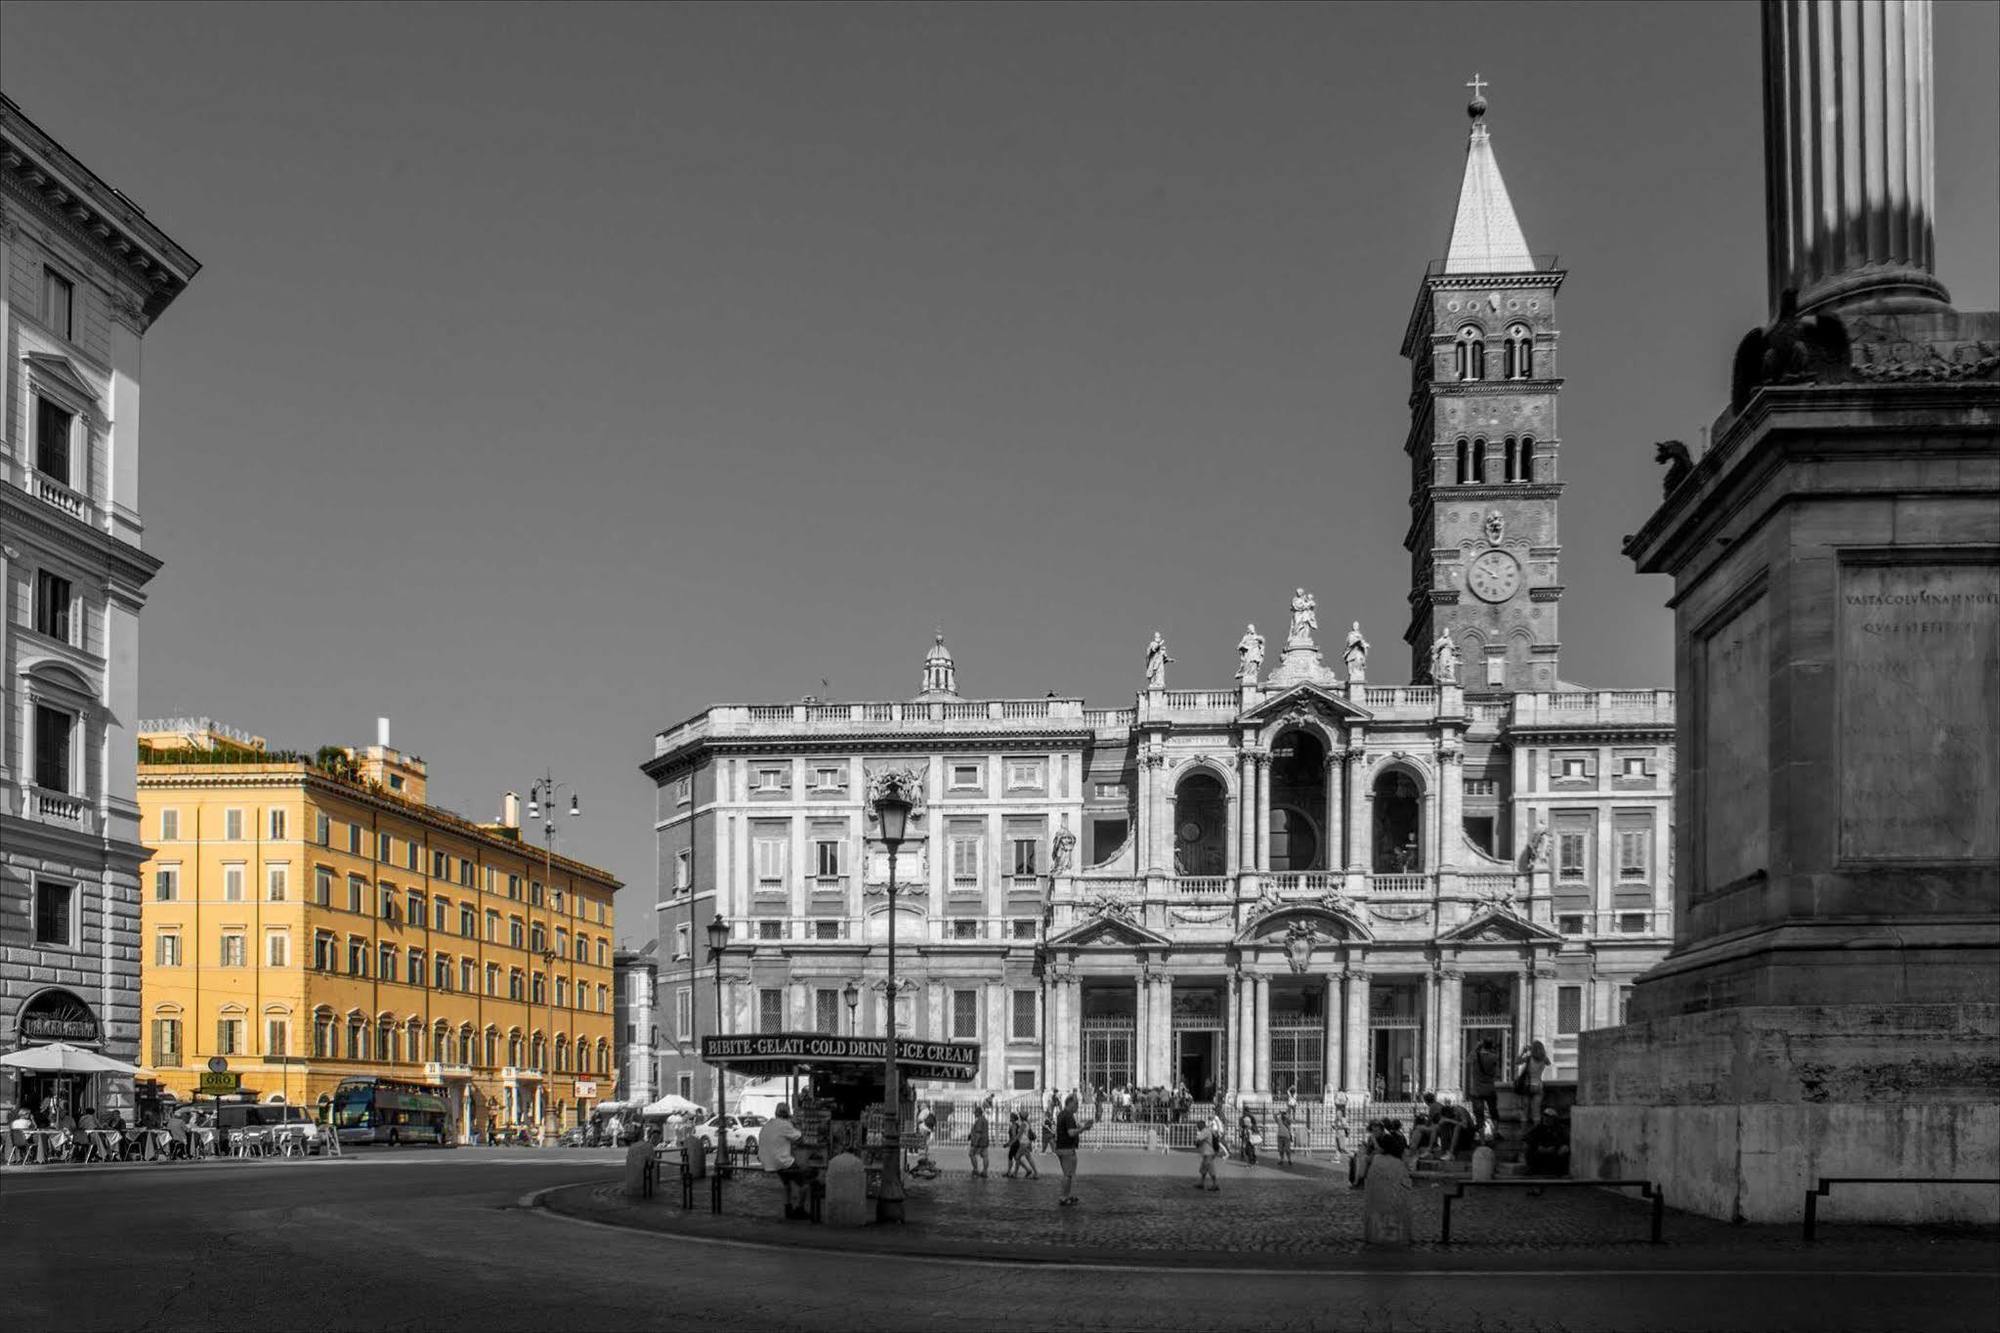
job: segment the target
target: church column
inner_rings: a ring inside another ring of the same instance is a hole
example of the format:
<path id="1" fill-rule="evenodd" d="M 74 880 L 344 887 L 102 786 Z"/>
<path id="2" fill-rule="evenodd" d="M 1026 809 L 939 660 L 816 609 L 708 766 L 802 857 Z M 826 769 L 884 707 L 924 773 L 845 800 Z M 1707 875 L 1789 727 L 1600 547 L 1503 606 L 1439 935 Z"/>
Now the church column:
<path id="1" fill-rule="evenodd" d="M 1371 866 L 1369 843 L 1372 837 L 1372 826 L 1368 818 L 1364 751 L 1357 745 L 1348 751 L 1347 772 L 1347 816 L 1348 850 L 1347 865 L 1350 873 L 1365 873 Z"/>
<path id="2" fill-rule="evenodd" d="M 1270 977 L 1261 973 L 1255 976 L 1254 987 L 1255 1056 L 1254 1067 L 1254 1081 L 1257 1092 L 1268 1094 L 1274 1092 L 1269 1060 L 1270 1050 Z"/>
<path id="3" fill-rule="evenodd" d="M 1151 1063 L 1150 1041 L 1151 1031 L 1151 979 L 1149 969 L 1143 964 L 1134 982 L 1133 1072 L 1132 1077 L 1134 1086 L 1144 1086 L 1148 1083 Z"/>
<path id="4" fill-rule="evenodd" d="M 1242 843 L 1241 828 L 1242 802 L 1236 792 L 1225 793 L 1225 820 L 1229 835 L 1225 843 L 1225 874 L 1234 878 L 1242 864 L 1240 857 Z"/>
<path id="5" fill-rule="evenodd" d="M 1422 990 L 1423 1009 L 1423 1041 L 1417 1065 L 1420 1085 L 1416 1092 L 1436 1088 L 1438 1082 L 1437 1059 L 1440 1043 L 1439 1033 L 1442 1007 L 1440 993 L 1440 978 L 1434 968 L 1425 974 Z"/>
<path id="6" fill-rule="evenodd" d="M 1367 971 L 1353 968 L 1348 971 L 1348 991 L 1346 1020 L 1346 1037 L 1343 1045 L 1344 1073 L 1343 1088 L 1351 1092 L 1368 1093 L 1367 1064 L 1367 1051 L 1370 980 Z"/>
<path id="7" fill-rule="evenodd" d="M 1533 969 L 1535 985 L 1534 992 L 1533 1029 L 1529 1038 L 1543 1040 L 1545 1048 L 1553 1046 L 1556 1011 L 1557 974 L 1554 967 L 1537 964 Z"/>
<path id="8" fill-rule="evenodd" d="M 1259 871 L 1270 870 L 1270 781 L 1271 757 L 1267 751 L 1260 751 L 1255 757 L 1257 789 L 1255 817 L 1256 821 L 1255 866 Z"/>
<path id="9" fill-rule="evenodd" d="M 1463 840 L 1463 752 L 1454 745 L 1440 753 L 1438 802 L 1439 830 L 1437 856 L 1429 869 L 1440 871 L 1460 861 L 1459 850 Z"/>
<path id="10" fill-rule="evenodd" d="M 1322 1005 L 1323 1025 L 1322 1069 L 1322 1087 L 1325 1092 L 1331 1092 L 1341 1087 L 1341 1057 L 1343 1030 L 1342 1014 L 1343 994 L 1346 972 L 1330 970 L 1322 978 L 1324 989 Z"/>
<path id="11" fill-rule="evenodd" d="M 1143 872 L 1150 875 L 1173 873 L 1173 848 L 1176 835 L 1172 817 L 1172 804 L 1169 793 L 1163 754 L 1156 752 L 1148 756 L 1150 804 L 1148 857 Z"/>
<path id="12" fill-rule="evenodd" d="M 1237 845 L 1237 866 L 1241 872 L 1255 870 L 1254 846 L 1255 826 L 1255 762 L 1253 753 L 1246 749 L 1238 753 L 1238 796 L 1236 810 L 1238 822 L 1232 825 Z"/>
<path id="13" fill-rule="evenodd" d="M 1048 1016 L 1046 1038 L 1049 1050 L 1048 1073 L 1049 1087 L 1042 1089 L 1043 1095 L 1074 1086 L 1069 1074 L 1075 1035 L 1070 1023 L 1070 984 L 1067 978 L 1058 976 L 1051 979 L 1049 997 L 1052 1013 Z"/>
<path id="14" fill-rule="evenodd" d="M 1439 1031 L 1437 1036 L 1438 1068 L 1435 1084 L 1441 1096 L 1448 1095 L 1455 1100 L 1463 1101 L 1461 1035 L 1463 1018 L 1462 971 L 1455 968 L 1447 968 L 1440 973 Z"/>
<path id="15" fill-rule="evenodd" d="M 1240 1038 L 1235 1070 L 1235 1088 L 1240 1095 L 1254 1090 L 1255 1072 L 1255 1055 L 1257 1038 L 1254 1015 L 1255 1001 L 1255 985 L 1249 972 L 1241 971 L 1238 975 L 1236 1002 L 1237 1025 Z"/>
<path id="16" fill-rule="evenodd" d="M 1154 1052 L 1152 1084 L 1171 1087 L 1178 1078 L 1174 1066 L 1172 1011 L 1173 974 L 1164 970 L 1154 978 L 1154 994 L 1152 1003 Z"/>
<path id="17" fill-rule="evenodd" d="M 1331 749 L 1326 762 L 1324 776 L 1325 801 L 1321 863 L 1328 871 L 1338 871 L 1343 863 L 1340 856 L 1343 794 L 1341 775 L 1344 766 L 1341 751 Z"/>

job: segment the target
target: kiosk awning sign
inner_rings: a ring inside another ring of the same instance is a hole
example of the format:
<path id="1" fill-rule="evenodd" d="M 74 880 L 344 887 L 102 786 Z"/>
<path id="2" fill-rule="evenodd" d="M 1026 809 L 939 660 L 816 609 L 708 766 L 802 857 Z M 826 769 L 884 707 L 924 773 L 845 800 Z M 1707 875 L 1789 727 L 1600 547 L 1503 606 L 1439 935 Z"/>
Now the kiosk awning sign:
<path id="1" fill-rule="evenodd" d="M 819 1033 L 766 1033 L 740 1036 L 705 1036 L 700 1046 L 704 1062 L 736 1068 L 758 1065 L 849 1066 L 883 1062 L 888 1052 L 885 1038 L 848 1037 Z M 895 1063 L 905 1076 L 918 1079 L 969 1082 L 977 1079 L 981 1053 L 978 1042 L 934 1042 L 897 1038 Z"/>

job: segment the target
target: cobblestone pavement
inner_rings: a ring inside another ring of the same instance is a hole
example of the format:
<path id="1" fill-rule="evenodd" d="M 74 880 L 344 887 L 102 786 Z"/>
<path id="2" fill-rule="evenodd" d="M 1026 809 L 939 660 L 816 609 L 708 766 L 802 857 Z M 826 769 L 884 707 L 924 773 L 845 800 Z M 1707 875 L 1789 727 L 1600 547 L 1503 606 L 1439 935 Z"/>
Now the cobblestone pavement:
<path id="1" fill-rule="evenodd" d="M 954 1169 L 931 1181 L 910 1181 L 905 1225 L 841 1230 L 784 1220 L 777 1181 L 752 1170 L 727 1181 L 723 1215 L 712 1214 L 707 1182 L 698 1182 L 694 1209 L 682 1210 L 678 1180 L 669 1177 L 653 1200 L 627 1200 L 616 1183 L 570 1186 L 539 1198 L 540 1205 L 563 1215 L 676 1235 L 845 1250 L 911 1252 L 966 1258 L 1159 1265 L 1256 1263 L 1263 1267 L 1317 1269 L 1333 1264 L 1493 1267 L 1513 1263 L 1599 1268 L 1668 1266 L 1693 1262 L 1724 1266 L 1852 1265 L 1857 1254 L 1896 1256 L 1891 1266 L 1984 1268 L 2000 1259 L 1993 1229 L 1827 1226 L 1815 1246 L 1802 1243 L 1797 1226 L 1742 1227 L 1668 1209 L 1661 1246 L 1649 1243 L 1651 1206 L 1634 1192 L 1556 1187 L 1531 1198 L 1523 1189 L 1470 1189 L 1453 1203 L 1453 1244 L 1439 1244 L 1443 1189 L 1433 1182 L 1417 1185 L 1412 1209 L 1418 1243 L 1394 1255 L 1362 1244 L 1362 1192 L 1347 1187 L 1344 1165 L 1316 1161 L 1293 1168 L 1224 1166 L 1220 1193 L 1194 1189 L 1195 1160 L 1190 1154 L 1085 1153 L 1078 1172 L 1079 1206 L 1059 1208 L 1060 1172 L 1046 1168 L 1039 1180 L 978 1179 Z"/>

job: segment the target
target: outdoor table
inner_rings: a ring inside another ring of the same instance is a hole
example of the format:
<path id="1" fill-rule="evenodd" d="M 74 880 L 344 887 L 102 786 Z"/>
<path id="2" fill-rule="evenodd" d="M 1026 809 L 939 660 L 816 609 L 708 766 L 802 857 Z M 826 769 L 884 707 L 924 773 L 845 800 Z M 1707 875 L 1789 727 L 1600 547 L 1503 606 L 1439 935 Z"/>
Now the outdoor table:
<path id="1" fill-rule="evenodd" d="M 107 1129 L 92 1129 L 84 1132 L 88 1137 L 90 1152 L 86 1154 L 86 1161 L 92 1153 L 100 1155 L 107 1161 L 117 1160 L 122 1140 L 118 1131 Z"/>

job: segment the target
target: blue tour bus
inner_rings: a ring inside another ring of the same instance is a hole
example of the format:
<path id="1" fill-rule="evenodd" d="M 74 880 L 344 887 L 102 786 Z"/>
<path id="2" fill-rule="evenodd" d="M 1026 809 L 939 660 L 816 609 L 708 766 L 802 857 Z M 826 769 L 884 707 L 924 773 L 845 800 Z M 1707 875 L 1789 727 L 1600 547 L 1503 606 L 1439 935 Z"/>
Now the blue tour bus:
<path id="1" fill-rule="evenodd" d="M 449 1116 L 443 1087 L 376 1076 L 354 1076 L 343 1079 L 336 1087 L 331 1107 L 331 1119 L 342 1144 L 382 1144 L 425 1143 L 447 1146 Z"/>

